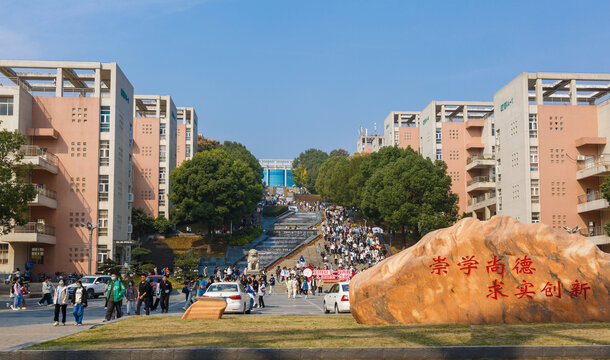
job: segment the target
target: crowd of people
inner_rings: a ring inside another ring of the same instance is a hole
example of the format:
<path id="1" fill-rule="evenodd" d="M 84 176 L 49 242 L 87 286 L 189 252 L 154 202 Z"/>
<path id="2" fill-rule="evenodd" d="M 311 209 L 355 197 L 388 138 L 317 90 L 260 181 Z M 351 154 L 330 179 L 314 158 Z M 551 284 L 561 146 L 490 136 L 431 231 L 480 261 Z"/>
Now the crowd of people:
<path id="1" fill-rule="evenodd" d="M 345 270 L 359 268 L 367 268 L 376 264 L 387 257 L 388 253 L 378 237 L 370 227 L 359 226 L 354 223 L 347 210 L 336 207 L 329 207 L 324 209 L 325 219 L 322 224 L 324 241 L 323 247 L 318 244 L 318 252 L 322 259 L 326 269 L 337 270 Z"/>

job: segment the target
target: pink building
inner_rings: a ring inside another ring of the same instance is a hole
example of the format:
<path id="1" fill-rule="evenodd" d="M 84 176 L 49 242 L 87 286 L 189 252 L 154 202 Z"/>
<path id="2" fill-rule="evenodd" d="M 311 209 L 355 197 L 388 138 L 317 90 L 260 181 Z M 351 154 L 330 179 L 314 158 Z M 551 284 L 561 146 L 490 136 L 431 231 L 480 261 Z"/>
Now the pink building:
<path id="1" fill-rule="evenodd" d="M 177 127 L 176 160 L 176 166 L 180 166 L 183 161 L 192 159 L 192 158 L 197 151 L 197 145 L 198 123 L 197 115 L 193 107 L 177 107 L 177 116 L 178 120 Z"/>
<path id="2" fill-rule="evenodd" d="M 132 126 L 133 88 L 116 63 L 29 61 L 14 61 L 0 60 L 0 119 L 3 128 L 18 131 L 28 136 L 28 144 L 23 149 L 26 156 L 24 161 L 33 165 L 34 170 L 30 180 L 37 188 L 37 197 L 30 203 L 29 216 L 31 222 L 24 226 L 18 226 L 10 233 L 0 237 L 0 273 L 8 273 L 19 267 L 23 271 L 26 263 L 33 263 L 32 273 L 76 272 L 87 273 L 90 259 L 92 271 L 96 270 L 97 264 L 107 258 L 123 261 L 129 257 L 130 245 L 131 151 L 130 147 Z M 97 224 L 90 248 L 86 223 Z"/>
<path id="3" fill-rule="evenodd" d="M 469 206 L 477 198 L 489 196 L 495 191 L 495 164 L 487 165 L 468 166 L 473 160 L 482 158 L 484 154 L 490 154 L 494 152 L 493 129 L 493 102 L 465 101 L 433 101 L 420 113 L 421 154 L 425 157 L 435 160 L 442 160 L 448 165 L 447 173 L 452 179 L 452 192 L 459 196 L 458 204 L 460 212 L 474 211 Z"/>
<path id="4" fill-rule="evenodd" d="M 170 204 L 168 198 L 170 191 L 169 173 L 176 167 L 177 121 L 177 110 L 170 96 L 148 95 L 135 95 L 133 140 L 134 207 L 143 209 L 150 216 L 156 217 L 163 216 L 170 219 Z"/>
<path id="5" fill-rule="evenodd" d="M 384 146 L 397 146 L 404 149 L 410 146 L 415 151 L 419 152 L 420 148 L 420 135 L 419 130 L 420 122 L 420 112 L 414 111 L 392 111 L 386 118 L 384 121 Z"/>

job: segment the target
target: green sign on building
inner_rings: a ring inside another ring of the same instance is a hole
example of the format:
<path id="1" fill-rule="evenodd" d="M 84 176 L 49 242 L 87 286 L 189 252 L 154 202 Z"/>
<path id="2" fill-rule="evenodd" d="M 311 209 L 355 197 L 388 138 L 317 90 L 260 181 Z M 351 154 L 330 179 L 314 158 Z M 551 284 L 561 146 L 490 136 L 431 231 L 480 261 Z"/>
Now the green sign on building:
<path id="1" fill-rule="evenodd" d="M 129 98 L 124 90 L 123 91 L 122 87 L 120 93 L 122 98 L 124 98 L 129 104 Z"/>
<path id="2" fill-rule="evenodd" d="M 513 102 L 513 98 L 511 97 L 510 99 L 501 104 L 500 108 L 501 112 L 503 111 L 510 106 Z"/>
<path id="3" fill-rule="evenodd" d="M 422 124 L 422 125 L 426 125 L 425 124 L 429 119 L 429 117 L 427 117 L 423 119 Z"/>

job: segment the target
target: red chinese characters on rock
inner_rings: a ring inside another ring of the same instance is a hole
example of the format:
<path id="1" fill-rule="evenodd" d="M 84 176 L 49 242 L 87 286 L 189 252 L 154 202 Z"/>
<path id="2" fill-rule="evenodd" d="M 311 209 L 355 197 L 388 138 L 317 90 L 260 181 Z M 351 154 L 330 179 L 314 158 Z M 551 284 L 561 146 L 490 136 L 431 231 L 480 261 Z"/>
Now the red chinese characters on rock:
<path id="1" fill-rule="evenodd" d="M 434 263 L 430 266 L 432 269 L 431 273 L 433 274 L 436 273 L 437 275 L 441 275 L 441 273 L 447 274 L 447 269 L 450 265 L 446 262 L 446 258 L 441 258 L 439 255 L 437 258 L 433 258 Z"/>
<path id="2" fill-rule="evenodd" d="M 561 298 L 561 285 L 560 281 L 557 281 L 557 285 L 555 285 L 549 282 L 547 282 L 541 291 L 541 293 L 544 293 L 546 297 L 551 297 L 555 296 L 556 297 Z"/>
<path id="3" fill-rule="evenodd" d="M 500 258 L 494 255 L 492 260 L 488 262 L 487 271 L 489 273 L 496 273 L 503 276 L 505 270 L 505 266 L 502 262 L 502 258 Z"/>
<path id="4" fill-rule="evenodd" d="M 499 295 L 502 297 L 508 297 L 508 295 L 503 294 L 501 291 L 504 284 L 502 281 L 498 282 L 498 280 L 494 280 L 493 285 L 488 287 L 490 293 L 486 296 L 489 298 L 497 300 Z"/>
<path id="5" fill-rule="evenodd" d="M 537 270 L 533 266 L 533 261 L 526 254 L 522 258 L 518 257 L 512 270 L 517 274 L 531 275 Z M 479 263 L 472 254 L 471 256 L 461 256 L 461 261 L 457 263 L 459 270 L 463 272 L 466 276 L 470 276 L 473 270 L 478 269 Z M 486 270 L 489 274 L 505 276 L 506 265 L 503 263 L 504 259 L 498 256 L 494 255 L 492 260 L 487 262 Z M 433 263 L 428 266 L 432 269 L 430 274 L 442 275 L 446 275 L 450 266 L 446 257 L 437 256 L 432 258 Z M 551 297 L 562 298 L 562 285 L 560 281 L 548 282 L 541 287 L 540 293 L 547 297 Z M 515 288 L 519 291 L 513 295 L 520 299 L 526 298 L 533 299 L 536 294 L 534 285 L 526 280 L 522 280 L 522 282 Z M 585 300 L 587 297 L 587 291 L 592 289 L 588 283 L 582 283 L 576 280 L 570 285 L 569 295 L 574 298 L 582 295 Z M 493 284 L 487 288 L 490 290 L 486 297 L 495 300 L 507 297 L 502 291 L 504 283 L 498 280 L 493 280 Z"/>
<path id="6" fill-rule="evenodd" d="M 471 270 L 473 269 L 477 269 L 478 261 L 474 259 L 474 256 L 467 256 L 460 258 L 463 260 L 457 264 L 462 272 L 463 270 L 465 274 L 469 276 L 471 274 Z"/>
<path id="7" fill-rule="evenodd" d="M 520 292 L 515 294 L 516 297 L 522 299 L 520 298 L 526 297 L 530 299 L 532 299 L 535 294 L 535 292 L 533 291 L 529 291 L 529 289 L 534 287 L 534 285 L 530 283 L 529 283 L 525 280 L 523 280 L 521 284 L 517 286 L 517 288 Z"/>
<path id="8" fill-rule="evenodd" d="M 526 254 L 523 259 L 519 258 L 518 258 L 514 267 L 513 266 L 513 270 L 516 270 L 517 274 L 522 274 L 520 273 L 532 275 L 536 269 L 532 267 L 533 263 L 531 259 L 529 259 Z"/>
<path id="9" fill-rule="evenodd" d="M 592 289 L 588 286 L 588 283 L 583 283 L 581 284 L 578 280 L 574 280 L 576 281 L 571 285 L 571 289 L 569 293 L 570 293 L 571 297 L 577 297 L 583 294 L 585 300 L 587 297 L 587 290 L 588 290 Z"/>

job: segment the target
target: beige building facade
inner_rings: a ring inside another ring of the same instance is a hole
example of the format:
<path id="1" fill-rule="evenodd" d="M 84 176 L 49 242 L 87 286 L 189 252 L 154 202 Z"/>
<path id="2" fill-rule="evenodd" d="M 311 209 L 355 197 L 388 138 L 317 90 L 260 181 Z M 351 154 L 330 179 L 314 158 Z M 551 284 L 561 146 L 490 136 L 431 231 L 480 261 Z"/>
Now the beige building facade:
<path id="1" fill-rule="evenodd" d="M 197 150 L 198 118 L 195 109 L 192 107 L 177 107 L 177 118 L 178 120 L 177 125 L 176 158 L 176 166 L 180 166 L 183 161 L 192 159 Z"/>

